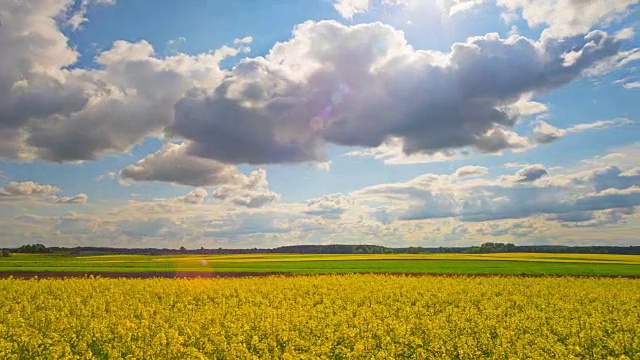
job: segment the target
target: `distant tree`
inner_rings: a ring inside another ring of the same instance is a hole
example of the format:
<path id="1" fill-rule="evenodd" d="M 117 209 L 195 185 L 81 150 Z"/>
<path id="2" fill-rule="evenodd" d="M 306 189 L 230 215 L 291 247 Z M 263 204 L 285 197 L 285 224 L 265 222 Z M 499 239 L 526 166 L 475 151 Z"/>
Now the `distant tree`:
<path id="1" fill-rule="evenodd" d="M 186 252 L 186 248 L 183 246 L 181 246 L 179 250 L 181 251 L 179 252 L 184 252 L 182 253 Z"/>
<path id="2" fill-rule="evenodd" d="M 52 251 L 42 244 L 30 244 L 28 245 L 24 245 L 20 247 L 16 250 L 16 252 L 23 253 L 49 253 Z"/>
<path id="3" fill-rule="evenodd" d="M 10 252 L 6 250 L 2 250 L 2 257 L 10 257 L 11 255 L 11 253 Z"/>

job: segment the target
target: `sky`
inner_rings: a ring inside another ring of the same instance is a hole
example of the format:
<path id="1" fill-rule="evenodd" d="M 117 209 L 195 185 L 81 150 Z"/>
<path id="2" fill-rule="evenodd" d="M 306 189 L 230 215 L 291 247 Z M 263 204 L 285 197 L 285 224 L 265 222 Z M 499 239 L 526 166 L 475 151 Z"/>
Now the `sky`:
<path id="1" fill-rule="evenodd" d="M 254 1 L 88 0 L 0 0 L 0 248 L 36 243 L 54 246 L 265 248 L 298 244 L 375 244 L 389 246 L 469 246 L 489 242 L 571 245 L 640 245 L 640 0 L 258 0 Z"/>

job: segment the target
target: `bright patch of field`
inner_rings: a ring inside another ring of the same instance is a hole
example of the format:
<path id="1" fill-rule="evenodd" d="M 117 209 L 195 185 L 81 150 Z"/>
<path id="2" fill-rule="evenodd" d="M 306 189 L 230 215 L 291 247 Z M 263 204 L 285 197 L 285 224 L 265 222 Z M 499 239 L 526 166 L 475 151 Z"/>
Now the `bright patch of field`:
<path id="1" fill-rule="evenodd" d="M 307 359 L 639 359 L 640 353 L 640 281 L 631 279 L 483 277 L 410 277 L 375 275 L 326 276 L 175 280 L 165 279 L 130 280 L 124 279 L 0 280 L 0 359 L 6 359 Z"/>
<path id="2" fill-rule="evenodd" d="M 206 273 L 282 273 L 305 274 L 354 273 L 396 273 L 441 274 L 572 275 L 640 276 L 640 255 L 553 254 L 509 253 L 507 254 L 427 254 L 345 255 L 258 254 L 236 255 L 186 255 L 164 256 L 126 255 L 85 256 L 41 255 L 30 255 L 16 254 L 7 258 L 0 258 L 0 274 L 28 272 L 45 273 L 64 272 L 85 273 L 104 272 L 119 273 L 187 273 L 191 272 Z"/>

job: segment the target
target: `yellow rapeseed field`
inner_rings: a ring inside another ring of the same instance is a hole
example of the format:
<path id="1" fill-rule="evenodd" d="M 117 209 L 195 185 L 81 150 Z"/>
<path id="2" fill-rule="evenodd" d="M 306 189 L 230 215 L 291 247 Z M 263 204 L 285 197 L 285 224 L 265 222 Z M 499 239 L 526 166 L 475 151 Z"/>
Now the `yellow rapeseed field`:
<path id="1" fill-rule="evenodd" d="M 0 280 L 0 359 L 330 359 L 640 359 L 640 281 L 631 279 L 480 277 L 412 277 L 369 275 L 344 275 L 218 279 L 128 279 Z"/>

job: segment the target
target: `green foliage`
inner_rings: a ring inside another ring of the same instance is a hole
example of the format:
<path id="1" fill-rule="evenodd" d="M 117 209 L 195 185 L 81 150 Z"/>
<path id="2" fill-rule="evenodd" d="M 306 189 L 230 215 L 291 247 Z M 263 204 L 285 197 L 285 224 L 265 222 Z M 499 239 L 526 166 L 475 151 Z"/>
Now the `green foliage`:
<path id="1" fill-rule="evenodd" d="M 10 252 L 6 250 L 2 250 L 2 257 L 10 257 L 11 255 L 11 253 Z"/>
<path id="2" fill-rule="evenodd" d="M 29 245 L 24 245 L 15 250 L 15 252 L 20 253 L 30 253 L 35 254 L 49 253 L 53 252 L 49 249 L 47 249 L 45 245 L 41 244 L 27 244 Z"/>

